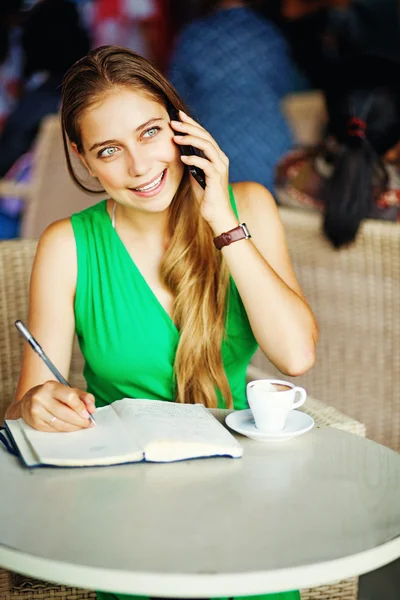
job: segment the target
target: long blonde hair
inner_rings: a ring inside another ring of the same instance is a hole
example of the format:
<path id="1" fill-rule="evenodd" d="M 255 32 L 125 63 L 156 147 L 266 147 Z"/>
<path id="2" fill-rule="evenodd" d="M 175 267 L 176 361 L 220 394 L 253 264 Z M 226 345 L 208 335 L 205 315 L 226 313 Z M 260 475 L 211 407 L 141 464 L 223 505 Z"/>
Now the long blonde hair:
<path id="1" fill-rule="evenodd" d="M 170 243 L 161 262 L 160 277 L 174 297 L 173 319 L 180 333 L 174 366 L 176 381 L 176 401 L 188 403 L 201 403 L 209 407 L 216 407 L 218 403 L 218 389 L 226 406 L 232 408 L 232 395 L 222 361 L 221 347 L 225 331 L 225 319 L 228 297 L 229 273 L 221 254 L 214 247 L 212 229 L 202 217 L 191 187 L 187 166 L 170 208 L 169 223 Z M 89 191 L 77 177 L 72 166 L 68 148 L 68 141 L 76 144 L 79 152 L 83 153 L 80 120 L 83 112 L 105 93 L 124 87 L 134 88 L 167 108 L 188 111 L 173 87 L 152 63 L 128 49 L 117 46 L 103 46 L 92 51 L 69 69 L 63 80 L 61 117 L 65 152 L 69 171 L 75 182 L 83 189 Z"/>

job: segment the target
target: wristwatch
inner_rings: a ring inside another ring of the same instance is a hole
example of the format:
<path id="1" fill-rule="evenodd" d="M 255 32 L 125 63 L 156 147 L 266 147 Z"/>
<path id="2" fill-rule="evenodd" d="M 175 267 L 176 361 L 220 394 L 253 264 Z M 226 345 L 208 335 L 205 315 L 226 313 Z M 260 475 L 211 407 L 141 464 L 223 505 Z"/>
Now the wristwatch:
<path id="1" fill-rule="evenodd" d="M 250 233 L 245 223 L 240 223 L 238 226 L 226 232 L 225 232 L 214 238 L 214 243 L 217 249 L 220 250 L 225 246 L 229 245 L 234 242 L 243 239 L 247 239 L 251 238 Z"/>

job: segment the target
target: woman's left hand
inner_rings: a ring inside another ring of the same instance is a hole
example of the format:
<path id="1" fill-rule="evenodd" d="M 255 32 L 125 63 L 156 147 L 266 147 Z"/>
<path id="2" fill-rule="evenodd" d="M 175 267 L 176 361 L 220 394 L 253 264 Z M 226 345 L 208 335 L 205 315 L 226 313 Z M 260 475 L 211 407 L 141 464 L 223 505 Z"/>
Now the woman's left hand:
<path id="1" fill-rule="evenodd" d="M 192 188 L 200 204 L 200 213 L 218 235 L 220 227 L 224 231 L 225 223 L 229 225 L 237 220 L 231 207 L 228 188 L 229 160 L 209 133 L 183 111 L 179 111 L 180 121 L 171 121 L 171 126 L 178 132 L 174 137 L 174 141 L 179 145 L 190 145 L 203 151 L 206 159 L 196 155 L 188 156 L 182 155 L 181 159 L 186 165 L 199 167 L 204 171 L 206 179 L 206 187 L 204 191 L 196 180 L 191 176 L 192 182 Z"/>

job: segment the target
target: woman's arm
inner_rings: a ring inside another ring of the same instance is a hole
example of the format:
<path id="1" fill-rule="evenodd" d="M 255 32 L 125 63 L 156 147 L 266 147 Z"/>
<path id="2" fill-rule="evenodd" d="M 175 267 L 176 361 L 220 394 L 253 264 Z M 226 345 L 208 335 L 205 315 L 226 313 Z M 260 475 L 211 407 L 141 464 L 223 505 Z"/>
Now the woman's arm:
<path id="1" fill-rule="evenodd" d="M 255 183 L 234 184 L 240 220 L 246 222 L 252 236 L 251 240 L 241 240 L 222 248 L 222 252 L 243 301 L 254 334 L 262 350 L 275 365 L 284 373 L 295 376 L 307 371 L 314 364 L 317 327 L 313 315 L 302 293 L 292 268 L 278 211 L 274 200 L 264 187 Z M 194 155 L 180 157 L 184 164 L 200 167 L 206 175 L 206 186 L 203 192 L 196 182 L 192 182 L 194 194 L 200 205 L 200 214 L 209 224 L 216 236 L 233 229 L 238 223 L 230 202 L 228 191 L 228 180 L 229 160 L 209 133 L 184 112 L 180 111 L 180 121 L 171 121 L 171 125 L 177 133 L 173 138 L 178 144 L 191 145 L 202 150 L 206 157 Z"/>
<path id="2" fill-rule="evenodd" d="M 39 242 L 31 277 L 28 328 L 61 373 L 66 377 L 70 366 L 75 325 L 74 312 L 74 301 L 77 272 L 76 248 L 71 224 L 68 219 L 52 224 L 44 233 Z M 27 343 L 25 344 L 21 370 L 14 401 L 6 410 L 6 419 L 16 419 L 22 416 L 30 425 L 45 430 L 55 429 L 50 425 L 52 417 L 57 415 L 56 430 L 72 430 L 64 425 L 65 421 L 75 429 L 87 426 L 87 418 L 83 418 L 80 413 L 86 409 L 85 398 L 92 396 L 83 391 L 80 395 L 77 390 L 59 384 L 43 362 Z"/>
<path id="3" fill-rule="evenodd" d="M 294 376 L 299 375 L 311 368 L 315 359 L 315 347 L 318 335 L 316 322 L 297 281 L 290 260 L 283 228 L 275 201 L 269 192 L 262 186 L 256 183 L 246 182 L 233 185 L 240 221 L 246 223 L 252 239 L 234 243 L 221 249 L 242 299 L 254 334 L 263 352 L 283 373 Z"/>

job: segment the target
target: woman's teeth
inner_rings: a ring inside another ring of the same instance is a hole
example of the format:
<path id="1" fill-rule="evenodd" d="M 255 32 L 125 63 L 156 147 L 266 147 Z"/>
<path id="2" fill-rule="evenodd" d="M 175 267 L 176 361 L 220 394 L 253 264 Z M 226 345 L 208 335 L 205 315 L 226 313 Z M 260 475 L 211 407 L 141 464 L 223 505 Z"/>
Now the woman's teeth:
<path id="1" fill-rule="evenodd" d="M 164 173 L 164 171 L 163 171 L 159 178 L 152 183 L 146 186 L 138 188 L 134 188 L 135 191 L 143 192 L 150 191 L 155 188 L 159 185 L 163 177 Z"/>

